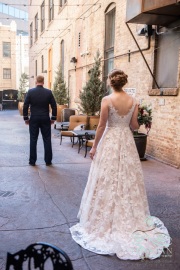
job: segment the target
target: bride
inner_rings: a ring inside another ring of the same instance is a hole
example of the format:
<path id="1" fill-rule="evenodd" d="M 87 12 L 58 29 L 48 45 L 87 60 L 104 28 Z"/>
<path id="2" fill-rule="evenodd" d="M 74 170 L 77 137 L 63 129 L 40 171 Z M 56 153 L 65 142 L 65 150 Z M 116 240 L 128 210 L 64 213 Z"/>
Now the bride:
<path id="1" fill-rule="evenodd" d="M 121 70 L 116 69 L 111 71 L 108 77 L 109 83 L 113 90 L 113 93 L 102 99 L 99 125 L 97 129 L 94 143 L 90 153 L 92 161 L 87 184 L 82 198 L 78 216 L 80 222 L 71 227 L 70 230 L 73 239 L 84 248 L 98 254 L 116 254 L 117 257 L 124 260 L 137 260 L 146 258 L 153 259 L 160 257 L 164 249 L 169 247 L 171 239 L 167 230 L 162 221 L 156 217 L 150 215 L 149 209 L 141 165 L 134 140 L 131 130 L 140 128 L 137 121 L 138 109 L 138 105 L 135 99 L 124 92 L 122 87 L 127 83 L 127 75 Z"/>

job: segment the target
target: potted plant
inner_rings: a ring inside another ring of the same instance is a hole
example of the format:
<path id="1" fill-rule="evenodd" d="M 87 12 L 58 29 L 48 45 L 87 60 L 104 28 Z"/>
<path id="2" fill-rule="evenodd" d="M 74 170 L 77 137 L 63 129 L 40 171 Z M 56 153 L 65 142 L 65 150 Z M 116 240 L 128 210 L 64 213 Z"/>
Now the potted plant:
<path id="1" fill-rule="evenodd" d="M 99 116 L 101 105 L 101 101 L 104 96 L 105 90 L 104 92 L 104 87 L 103 83 L 100 78 L 101 72 L 100 68 L 101 64 L 101 59 L 99 51 L 98 50 L 94 59 L 95 61 L 92 68 L 89 71 L 89 79 L 84 87 L 82 91 L 80 91 L 80 97 L 79 95 L 80 101 L 80 106 L 79 108 L 81 111 L 89 116 L 89 129 L 94 129 L 98 124 L 99 120 Z"/>
<path id="2" fill-rule="evenodd" d="M 18 107 L 20 115 L 23 115 L 23 107 L 25 96 L 27 90 L 28 84 L 29 86 L 28 81 L 28 75 L 26 73 L 22 73 L 20 79 L 20 81 L 18 93 Z"/>
<path id="3" fill-rule="evenodd" d="M 144 125 L 144 128 L 145 126 L 147 132 L 146 133 L 142 133 L 137 130 L 133 132 L 133 134 L 135 141 L 136 146 L 139 154 L 140 160 L 146 160 L 145 155 L 146 148 L 147 142 L 147 136 L 151 128 L 152 122 L 152 110 L 151 105 L 147 105 L 143 103 L 144 104 L 139 105 L 138 112 L 138 122 L 140 126 Z"/>
<path id="4" fill-rule="evenodd" d="M 61 112 L 63 109 L 68 107 L 69 100 L 68 93 L 67 89 L 66 84 L 64 81 L 63 75 L 62 73 L 61 66 L 60 63 L 56 72 L 56 75 L 55 80 L 53 86 L 53 94 L 57 104 L 57 122 L 61 122 Z"/>

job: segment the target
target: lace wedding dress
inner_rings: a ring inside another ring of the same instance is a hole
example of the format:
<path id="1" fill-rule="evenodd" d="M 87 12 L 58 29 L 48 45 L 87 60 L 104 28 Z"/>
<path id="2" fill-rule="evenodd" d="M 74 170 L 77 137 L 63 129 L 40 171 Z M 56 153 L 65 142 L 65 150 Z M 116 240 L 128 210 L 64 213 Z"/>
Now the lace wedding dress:
<path id="1" fill-rule="evenodd" d="M 146 258 L 153 259 L 160 257 L 164 248 L 167 248 L 170 244 L 171 239 L 166 228 L 161 220 L 156 217 L 150 215 L 149 208 L 144 183 L 141 165 L 132 133 L 129 126 L 136 102 L 134 98 L 132 109 L 129 110 L 128 114 L 124 116 L 120 116 L 109 99 L 109 111 L 107 127 L 99 144 L 91 166 L 87 184 L 82 199 L 78 216 L 80 221 L 70 229 L 73 239 L 84 248 L 98 254 L 116 254 L 118 258 L 125 260 L 137 260 Z"/>

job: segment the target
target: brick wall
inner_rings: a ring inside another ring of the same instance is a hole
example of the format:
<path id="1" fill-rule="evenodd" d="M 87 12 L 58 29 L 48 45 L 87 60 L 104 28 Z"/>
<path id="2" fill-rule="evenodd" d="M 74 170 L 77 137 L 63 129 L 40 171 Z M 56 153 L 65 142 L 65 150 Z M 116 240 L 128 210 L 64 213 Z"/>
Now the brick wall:
<path id="1" fill-rule="evenodd" d="M 46 31 L 40 33 L 38 39 L 30 49 L 30 61 L 31 65 L 30 70 L 30 75 L 34 75 L 35 60 L 38 60 L 38 73 L 41 73 L 40 67 L 41 56 L 44 55 L 45 63 L 45 69 L 48 69 L 48 50 L 52 45 L 53 49 L 53 81 L 55 77 L 55 72 L 60 60 L 60 44 L 63 39 L 65 43 L 65 80 L 68 86 L 71 100 L 70 106 L 74 108 L 78 108 L 78 98 L 80 90 L 88 79 L 88 71 L 94 61 L 94 56 L 98 48 L 103 58 L 104 56 L 105 24 L 105 10 L 113 2 L 109 0 L 99 1 L 92 0 L 90 5 L 85 5 L 91 1 L 78 0 L 79 7 L 75 5 L 73 0 L 69 0 L 67 4 L 62 8 L 58 7 L 59 0 L 55 0 L 55 20 L 50 23 L 46 20 Z M 162 161 L 177 167 L 180 167 L 180 129 L 179 125 L 180 113 L 179 104 L 180 106 L 180 96 L 151 96 L 147 93 L 152 87 L 153 81 L 149 71 L 140 53 L 139 52 L 131 53 L 129 62 L 128 55 L 120 56 L 126 54 L 130 51 L 137 51 L 138 49 L 125 23 L 126 11 L 126 0 L 121 1 L 113 1 L 116 5 L 115 40 L 115 53 L 114 66 L 123 69 L 128 75 L 128 83 L 126 87 L 131 87 L 136 88 L 136 98 L 152 104 L 153 114 L 153 121 L 152 128 L 149 134 L 148 139 L 147 154 L 148 154 Z M 142 26 L 131 24 L 130 26 L 141 48 L 146 50 L 143 52 L 152 72 L 154 68 L 154 48 L 155 44 L 154 37 L 151 37 L 150 45 L 150 49 L 147 50 L 148 44 L 148 38 L 137 35 L 137 28 Z M 31 6 L 29 17 L 33 20 L 37 12 L 40 14 L 40 7 Z M 74 64 L 70 62 L 72 57 L 77 57 L 76 72 Z M 48 6 L 46 6 L 46 19 L 48 18 Z M 44 74 L 46 84 L 48 80 L 47 74 Z M 34 86 L 34 79 L 31 79 L 31 86 Z M 32 4 L 36 5 L 37 1 L 32 0 Z M 79 47 L 79 32 L 81 37 Z"/>

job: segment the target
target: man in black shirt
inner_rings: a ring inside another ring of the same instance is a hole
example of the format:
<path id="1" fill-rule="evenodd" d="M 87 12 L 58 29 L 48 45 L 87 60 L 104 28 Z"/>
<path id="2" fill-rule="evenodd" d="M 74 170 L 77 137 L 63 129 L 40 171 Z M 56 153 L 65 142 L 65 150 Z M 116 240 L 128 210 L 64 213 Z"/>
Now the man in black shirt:
<path id="1" fill-rule="evenodd" d="M 57 113 L 57 107 L 52 91 L 43 87 L 44 83 L 44 76 L 37 76 L 36 81 L 36 87 L 29 90 L 25 99 L 23 110 L 23 115 L 25 122 L 25 124 L 29 125 L 30 139 L 30 150 L 29 165 L 35 166 L 37 158 L 37 143 L 39 132 L 40 128 L 43 139 L 45 155 L 43 156 L 47 166 L 52 164 L 52 155 L 51 132 L 51 124 L 53 124 L 56 119 Z M 49 108 L 50 110 L 49 104 L 52 110 L 52 115 L 50 120 L 49 112 Z M 30 107 L 30 120 L 28 114 L 28 110 Z"/>

